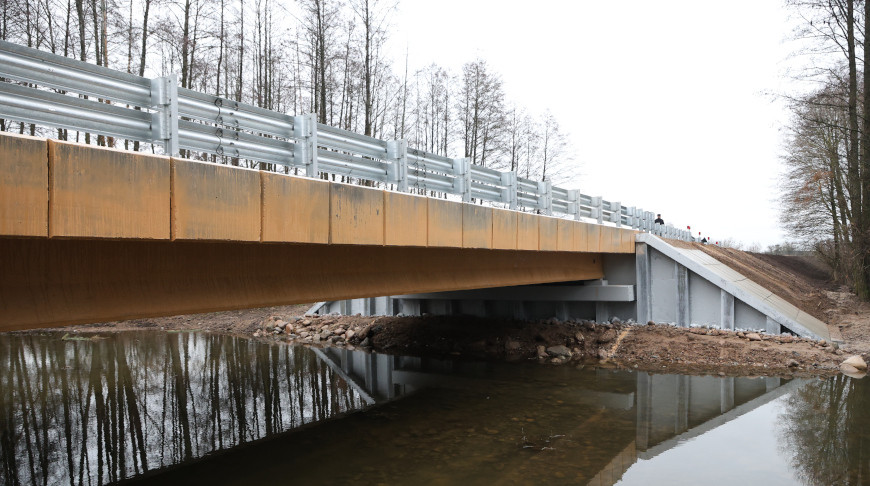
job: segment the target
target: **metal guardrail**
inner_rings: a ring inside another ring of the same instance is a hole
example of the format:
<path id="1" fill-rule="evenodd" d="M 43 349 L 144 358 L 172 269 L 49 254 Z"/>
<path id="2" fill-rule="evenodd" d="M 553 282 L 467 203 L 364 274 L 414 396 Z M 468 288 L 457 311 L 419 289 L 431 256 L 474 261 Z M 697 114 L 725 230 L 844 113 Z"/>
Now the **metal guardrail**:
<path id="1" fill-rule="evenodd" d="M 654 213 L 554 186 L 548 181 L 536 181 L 519 177 L 516 172 L 504 172 L 471 164 L 467 158 L 450 158 L 410 148 L 405 140 L 385 141 L 318 123 L 313 114 L 292 116 L 243 103 L 178 87 L 177 75 L 148 79 L 0 40 L 0 76 L 9 82 L 0 82 L 0 117 L 22 122 L 94 133 L 163 146 L 165 154 L 176 156 L 184 150 L 262 162 L 302 169 L 307 177 L 317 177 L 322 172 L 396 185 L 399 192 L 415 188 L 457 195 L 466 203 L 474 199 L 502 204 L 511 209 L 528 208 L 546 215 L 557 214 L 626 226 L 670 238 L 692 240 L 691 234 L 685 230 L 654 224 Z"/>

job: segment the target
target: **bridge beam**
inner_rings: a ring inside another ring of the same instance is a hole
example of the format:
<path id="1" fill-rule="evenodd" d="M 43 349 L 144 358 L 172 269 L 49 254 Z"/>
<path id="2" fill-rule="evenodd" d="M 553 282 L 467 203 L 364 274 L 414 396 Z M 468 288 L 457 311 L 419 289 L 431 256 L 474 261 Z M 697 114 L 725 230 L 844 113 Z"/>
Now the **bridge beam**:
<path id="1" fill-rule="evenodd" d="M 595 279 L 603 278 L 601 255 L 594 253 L 343 245 L 245 243 L 241 242 L 16 238 L 0 238 L 0 331 L 127 319 L 365 297 Z"/>

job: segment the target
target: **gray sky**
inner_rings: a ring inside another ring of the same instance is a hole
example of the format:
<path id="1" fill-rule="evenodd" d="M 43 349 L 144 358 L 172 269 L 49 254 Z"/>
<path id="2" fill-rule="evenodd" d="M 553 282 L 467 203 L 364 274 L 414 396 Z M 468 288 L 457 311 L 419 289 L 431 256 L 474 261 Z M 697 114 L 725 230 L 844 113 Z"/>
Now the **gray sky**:
<path id="1" fill-rule="evenodd" d="M 781 169 L 782 128 L 788 121 L 788 112 L 766 94 L 790 89 L 783 76 L 790 51 L 788 13 L 780 0 L 737 0 L 714 2 L 692 0 L 556 1 L 519 2 L 480 0 L 403 0 L 393 19 L 392 47 L 401 52 L 395 66 L 403 66 L 406 46 L 412 70 L 434 62 L 455 72 L 467 61 L 483 57 L 502 78 L 508 99 L 538 114 L 549 108 L 571 136 L 582 175 L 569 188 L 661 213 L 665 221 L 718 240 L 729 238 L 765 246 L 785 239 L 779 227 L 776 180 Z"/>

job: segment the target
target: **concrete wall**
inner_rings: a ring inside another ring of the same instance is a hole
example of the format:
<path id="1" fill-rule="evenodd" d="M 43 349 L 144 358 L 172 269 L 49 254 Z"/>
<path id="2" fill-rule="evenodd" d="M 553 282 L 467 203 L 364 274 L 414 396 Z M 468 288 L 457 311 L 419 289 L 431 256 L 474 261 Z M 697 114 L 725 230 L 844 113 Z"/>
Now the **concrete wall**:
<path id="1" fill-rule="evenodd" d="M 635 259 L 638 285 L 638 306 L 642 319 L 675 324 L 680 326 L 697 325 L 734 329 L 766 330 L 770 332 L 781 332 L 778 325 L 770 326 L 766 315 L 736 298 L 717 285 L 693 272 L 663 253 L 645 243 L 639 243 Z M 627 258 L 620 255 L 613 255 L 612 258 Z M 604 272 L 607 276 L 607 265 Z"/>

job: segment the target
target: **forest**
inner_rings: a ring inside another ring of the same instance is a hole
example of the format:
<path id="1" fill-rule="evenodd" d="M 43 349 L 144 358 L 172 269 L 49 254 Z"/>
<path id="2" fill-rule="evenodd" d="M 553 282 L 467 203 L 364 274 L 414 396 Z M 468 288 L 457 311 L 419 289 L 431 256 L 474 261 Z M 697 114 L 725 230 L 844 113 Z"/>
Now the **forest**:
<path id="1" fill-rule="evenodd" d="M 808 88 L 799 93 L 787 95 L 793 117 L 788 126 L 784 150 L 785 172 L 781 181 L 782 223 L 792 237 L 818 253 L 832 268 L 837 279 L 850 285 L 863 300 L 870 300 L 870 99 L 866 90 L 870 83 L 870 49 L 864 49 L 870 3 L 856 0 L 789 0 L 787 4 L 798 21 L 794 36 L 801 46 L 796 55 L 802 58 L 806 67 L 794 76 Z"/>
<path id="2" fill-rule="evenodd" d="M 398 5 L 395 0 L 3 0 L 0 39 L 141 76 L 156 77 L 178 73 L 179 86 L 292 115 L 314 113 L 320 123 L 383 139 L 405 139 L 410 147 L 444 156 L 469 158 L 472 163 L 500 170 L 515 170 L 523 178 L 560 183 L 576 174 L 568 137 L 550 111 L 534 114 L 506 96 L 502 78 L 482 58 L 470 59 L 456 71 L 434 64 L 410 73 L 407 51 L 404 59 L 393 59 L 390 35 Z M 46 128 L 0 119 L 0 131 L 12 131 L 136 150 L 149 149 L 133 142 Z M 255 161 L 231 161 L 256 168 Z M 187 153 L 188 157 L 205 159 L 206 155 Z"/>

